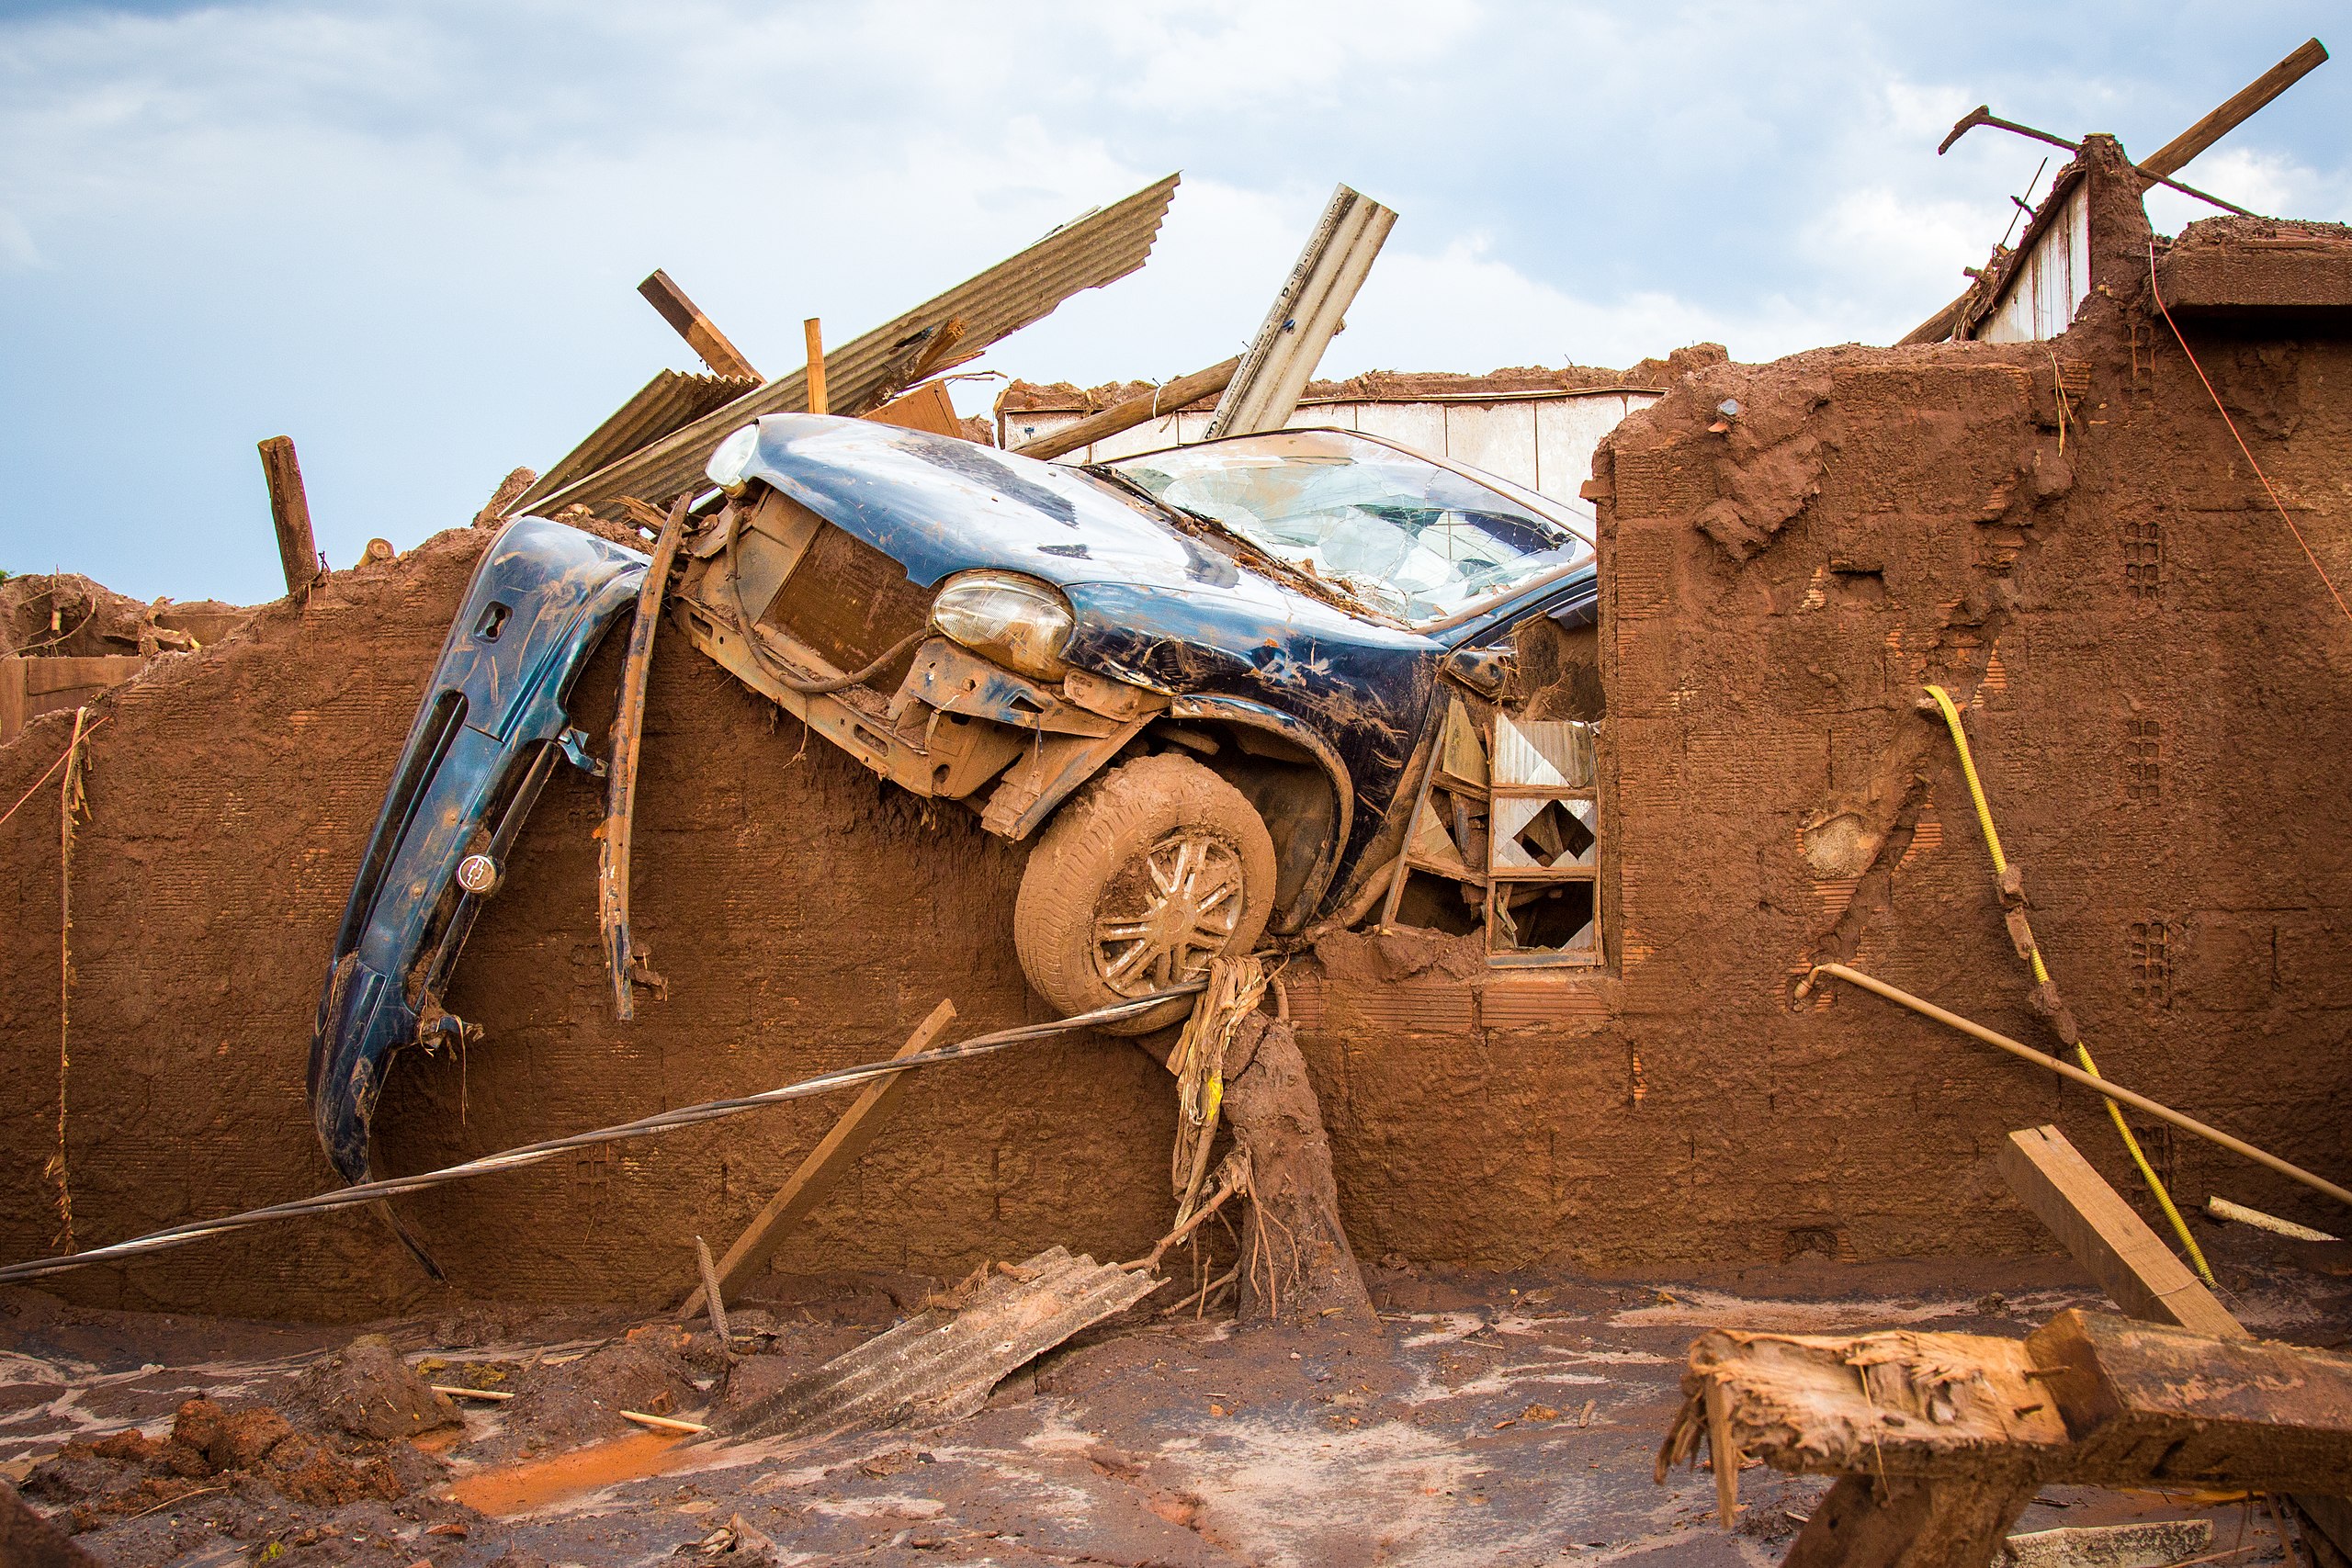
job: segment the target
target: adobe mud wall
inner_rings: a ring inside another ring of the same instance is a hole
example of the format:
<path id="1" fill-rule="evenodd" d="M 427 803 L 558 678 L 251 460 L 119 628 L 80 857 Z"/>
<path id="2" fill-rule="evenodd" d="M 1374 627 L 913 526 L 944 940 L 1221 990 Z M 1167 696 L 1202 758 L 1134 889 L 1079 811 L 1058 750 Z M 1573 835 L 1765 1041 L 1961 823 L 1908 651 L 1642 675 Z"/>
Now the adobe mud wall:
<path id="1" fill-rule="evenodd" d="M 1792 987 L 1813 962 L 1840 959 L 2025 1041 L 2057 1048 L 2004 931 L 1986 853 L 1949 739 L 1916 705 L 1930 681 L 1961 702 L 2007 854 L 2024 867 L 2034 931 L 2102 1071 L 2342 1183 L 2352 1177 L 2352 775 L 2339 755 L 2352 727 L 2352 631 L 2248 468 L 2168 328 L 2142 311 L 2152 236 L 2112 142 L 2093 140 L 2093 292 L 2068 334 L 2049 343 L 1823 350 L 1765 367 L 1713 366 L 1619 427 L 1596 460 L 1601 544 L 1606 976 L 1566 982 L 1488 974 L 1444 945 L 1354 935 L 1325 942 L 1326 983 L 1294 987 L 1359 1248 L 1497 1264 L 1565 1258 L 1597 1267 L 2047 1249 L 2051 1239 L 2005 1192 L 1992 1157 L 2009 1129 L 2053 1120 L 2153 1219 L 2155 1213 L 2094 1097 L 1836 981 L 1800 1003 Z M 2352 582 L 2352 337 L 2256 314 L 2182 323 L 2232 415 L 2340 588 Z M 2285 1179 L 2154 1123 L 2140 1132 L 2186 1211 L 2214 1192 L 2340 1232 L 2347 1216 Z"/>
<path id="2" fill-rule="evenodd" d="M 942 996 L 959 1007 L 956 1036 L 1044 1016 L 1023 985 L 1006 924 L 1021 858 L 959 809 L 928 815 L 821 740 L 810 744 L 666 627 L 653 663 L 637 827 L 635 921 L 671 991 L 626 1028 L 612 1022 L 593 902 L 603 787 L 565 769 L 541 797 L 504 887 L 476 927 L 448 1003 L 486 1034 L 464 1057 L 401 1056 L 378 1119 L 382 1165 L 401 1172 L 890 1055 Z M 333 574 L 302 607 L 282 601 L 217 649 L 163 660 L 94 707 L 86 820 L 77 836 L 65 1176 L 82 1246 L 334 1186 L 304 1109 L 304 1068 L 325 954 L 399 749 L 488 529 L 446 532 L 398 561 Z M 951 1272 L 1059 1241 L 1102 1257 L 1138 1255 L 1164 1228 L 1172 1108 L 1165 1072 L 1124 1042 L 1081 1038 L 917 1078 L 875 1145 L 778 1260 L 786 1270 L 906 1267 Z M 845 1101 L 810 1101 L 408 1201 L 402 1210 L 464 1292 L 533 1299 L 660 1302 L 691 1283 L 693 1233 L 722 1248 L 840 1113 Z M 0 1254 L 46 1255 L 58 1240 L 57 1122 L 59 897 L 56 781 L 0 829 L 0 927 L 12 959 L 0 972 Z M 419 1292 L 425 1278 L 374 1217 L 361 1212 L 209 1242 L 135 1266 L 62 1277 L 54 1288 L 88 1303 L 281 1316 L 366 1317 Z M 71 716 L 49 716 L 0 754 L 0 800 L 15 801 L 64 750 Z M 621 638 L 583 675 L 577 710 L 603 750 Z"/>
<path id="3" fill-rule="evenodd" d="M 2294 547 L 2167 331 L 2140 310 L 2149 239 L 2135 195 L 2112 179 L 2096 188 L 2093 299 L 2052 343 L 1827 350 L 1764 367 L 1705 364 L 1611 438 L 1591 488 L 1601 513 L 1605 971 L 1578 976 L 1489 971 L 1464 942 L 1341 933 L 1290 963 L 1283 985 L 1330 1131 L 1343 1210 L 1357 1253 L 1478 1266 L 1697 1267 L 1785 1257 L 2046 1251 L 2051 1242 L 2000 1187 L 1992 1156 L 2009 1129 L 2052 1120 L 2136 1202 L 2141 1190 L 2090 1097 L 1861 994 L 1792 995 L 1807 964 L 1833 956 L 2043 1044 L 1948 740 L 1915 709 L 1928 679 L 1957 695 L 2055 976 L 2107 1072 L 2342 1182 L 2352 1025 L 2352 779 L 2335 755 L 2352 725 L 2352 630 Z M 611 1022 L 592 902 L 600 788 L 568 773 L 552 784 L 468 951 L 450 1005 L 486 1032 L 466 1056 L 402 1056 L 379 1119 L 384 1166 L 404 1171 L 888 1054 L 943 995 L 972 1032 L 1035 1016 L 1007 932 L 1022 856 L 953 807 L 928 814 L 752 698 L 666 629 L 654 665 L 638 829 L 637 925 L 672 990 L 626 1029 Z M 457 530 L 395 561 L 340 573 L 201 655 L 169 655 L 102 700 L 78 847 L 65 1176 L 84 1245 L 328 1187 L 301 1094 L 320 973 L 360 848 L 484 531 Z M 1171 1094 L 1164 1072 L 1125 1043 L 1088 1039 L 919 1077 L 873 1148 L 778 1261 L 786 1271 L 901 1267 L 945 1274 L 1058 1242 L 1104 1257 L 1140 1254 L 1165 1224 Z M 720 1246 L 793 1168 L 839 1109 L 820 1100 L 403 1201 L 460 1291 L 493 1296 L 656 1303 L 684 1290 L 695 1231 Z M 1 829 L 0 1256 L 46 1254 L 57 1242 L 58 849 L 54 782 Z M 2352 341 L 2258 316 L 2184 323 L 2239 425 L 2338 581 L 2352 581 Z M 55 1283 L 84 1301 L 277 1315 L 368 1316 L 420 1292 L 424 1276 L 364 1213 L 230 1238 Z M 2184 1210 L 2213 1191 L 2334 1229 L 2344 1218 L 2258 1168 L 2150 1130 Z M 0 803 L 23 794 L 66 744 L 55 715 L 0 752 Z M 610 710 L 616 644 L 590 670 L 576 709 L 595 731 Z"/>

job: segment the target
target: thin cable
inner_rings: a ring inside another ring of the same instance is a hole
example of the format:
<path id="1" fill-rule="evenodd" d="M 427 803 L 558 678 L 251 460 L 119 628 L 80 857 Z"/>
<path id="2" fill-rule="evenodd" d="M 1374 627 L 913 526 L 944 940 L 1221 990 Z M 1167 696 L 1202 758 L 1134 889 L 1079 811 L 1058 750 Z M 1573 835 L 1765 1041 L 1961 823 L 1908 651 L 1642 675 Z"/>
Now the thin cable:
<path id="1" fill-rule="evenodd" d="M 65 763 L 76 746 L 86 742 L 88 736 L 110 718 L 110 715 L 102 717 L 81 730 L 79 739 L 45 771 L 6 813 L 0 813 L 0 825 L 4 825 L 20 807 L 45 785 Z"/>
<path id="2" fill-rule="evenodd" d="M 413 1176 L 379 1179 L 208 1221 L 188 1222 L 110 1246 L 0 1267 L 0 1283 L 12 1283 L 183 1246 L 201 1239 L 281 1220 L 367 1203 L 478 1177 L 521 1168 L 575 1148 L 630 1140 L 869 1082 L 911 1068 L 966 1059 L 1143 1013 L 1174 998 L 1196 994 L 1205 987 L 1205 979 L 1185 982 L 1143 997 L 1055 1021 L 1005 1030 L 911 1055 L 851 1066 L 763 1092 L 685 1106 L 619 1125 L 544 1141 Z"/>
<path id="3" fill-rule="evenodd" d="M 1997 879 L 2006 875 L 2007 865 L 1960 716 L 1949 694 L 1941 686 L 1928 685 L 1925 689 L 1939 708 L 1955 746 Z M 2201 1280 L 2211 1287 L 2216 1282 L 2203 1256 L 2163 1181 L 2148 1160 L 2116 1101 L 2110 1098 L 2105 1101 L 2109 1116 L 2141 1176 L 2181 1241 Z M 2031 971 L 2039 987 L 2052 984 L 2036 938 L 2029 954 Z M 2072 1043 L 2084 1072 L 2095 1078 L 2100 1076 L 2086 1045 L 2079 1037 Z"/>
<path id="4" fill-rule="evenodd" d="M 2348 606 L 2290 514 L 2222 403 L 2165 305 L 2156 280 L 2155 255 L 2153 242 L 2149 246 L 2152 297 L 2236 443 L 2286 525 L 2340 611 L 2352 621 L 2352 606 Z"/>

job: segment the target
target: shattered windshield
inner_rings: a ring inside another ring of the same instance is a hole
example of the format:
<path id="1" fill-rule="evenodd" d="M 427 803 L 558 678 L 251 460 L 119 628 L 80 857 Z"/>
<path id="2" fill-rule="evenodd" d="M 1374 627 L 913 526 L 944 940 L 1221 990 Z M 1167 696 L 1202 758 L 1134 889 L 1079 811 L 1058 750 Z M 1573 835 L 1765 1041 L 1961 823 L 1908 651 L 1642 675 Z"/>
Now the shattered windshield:
<path id="1" fill-rule="evenodd" d="M 1348 590 L 1368 604 L 1424 627 L 1448 620 L 1481 603 L 1590 557 L 1590 547 L 1558 507 L 1523 491 L 1515 496 L 1409 452 L 1352 433 L 1314 430 L 1277 432 L 1146 454 L 1108 466 L 1168 505 L 1210 519 L 1263 549 Z"/>

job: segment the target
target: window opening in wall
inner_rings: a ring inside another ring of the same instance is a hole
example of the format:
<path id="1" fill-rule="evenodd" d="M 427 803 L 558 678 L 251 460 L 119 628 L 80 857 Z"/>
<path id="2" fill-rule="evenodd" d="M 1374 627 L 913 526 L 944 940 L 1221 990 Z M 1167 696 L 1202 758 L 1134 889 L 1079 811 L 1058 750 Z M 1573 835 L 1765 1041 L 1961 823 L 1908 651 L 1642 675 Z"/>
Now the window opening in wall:
<path id="1" fill-rule="evenodd" d="M 1494 711 L 1482 725 L 1460 699 L 1450 699 L 1429 781 L 1416 807 L 1391 922 L 1466 935 L 1483 931 L 1491 962 L 1505 965 L 1600 963 L 1599 808 L 1593 762 L 1595 724 L 1577 719 L 1534 720 Z"/>

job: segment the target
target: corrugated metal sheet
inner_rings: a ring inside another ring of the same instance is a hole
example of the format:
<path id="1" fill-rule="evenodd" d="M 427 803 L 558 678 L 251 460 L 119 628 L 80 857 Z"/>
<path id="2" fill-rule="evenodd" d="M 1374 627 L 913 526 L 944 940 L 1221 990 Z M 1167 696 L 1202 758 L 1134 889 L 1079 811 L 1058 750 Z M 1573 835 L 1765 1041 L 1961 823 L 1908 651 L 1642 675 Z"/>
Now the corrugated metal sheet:
<path id="1" fill-rule="evenodd" d="M 839 411 L 860 411 L 882 388 L 893 360 L 919 335 L 958 319 L 964 323 L 956 352 L 980 349 L 1046 316 L 1074 293 L 1107 284 L 1141 267 L 1149 253 L 1181 176 L 1171 175 L 1119 202 L 1080 218 L 994 267 L 825 355 L 831 406 Z M 530 510 L 550 512 L 582 502 L 605 513 L 621 496 L 635 495 L 658 502 L 699 484 L 710 451 L 731 431 L 759 415 L 806 408 L 806 367 L 777 378 L 626 457 L 564 486 L 528 497 Z"/>
<path id="2" fill-rule="evenodd" d="M 1313 400 L 1301 402 L 1288 427 L 1355 429 L 1485 470 L 1583 512 L 1589 509 L 1578 492 L 1590 475 L 1592 456 L 1599 444 L 1626 415 L 1657 400 L 1657 393 L 1632 390 L 1566 390 L 1426 400 Z M 1082 447 L 1057 460 L 1074 464 L 1099 462 L 1205 438 L 1210 411 L 1188 410 Z M 1057 411 L 1029 411 L 1002 416 L 1004 440 L 1013 446 L 1073 423 L 1082 415 Z"/>
<path id="3" fill-rule="evenodd" d="M 528 510 L 538 497 L 551 493 L 668 435 L 761 386 L 759 379 L 663 370 L 658 374 L 545 474 L 517 502 L 514 510 Z"/>
<path id="4" fill-rule="evenodd" d="M 729 1436 L 805 1441 L 857 1427 L 958 1419 L 981 1407 L 999 1381 L 1073 1335 L 1131 1306 L 1166 1281 L 1151 1273 L 1102 1264 L 1057 1246 L 1027 1260 L 1013 1276 L 991 1275 L 960 1312 L 928 1310 L 745 1406 L 726 1423 Z"/>

